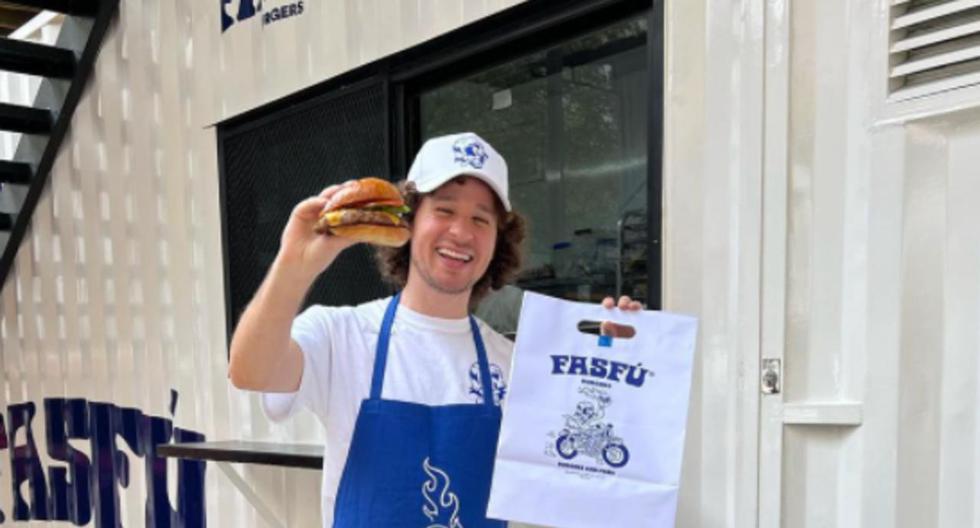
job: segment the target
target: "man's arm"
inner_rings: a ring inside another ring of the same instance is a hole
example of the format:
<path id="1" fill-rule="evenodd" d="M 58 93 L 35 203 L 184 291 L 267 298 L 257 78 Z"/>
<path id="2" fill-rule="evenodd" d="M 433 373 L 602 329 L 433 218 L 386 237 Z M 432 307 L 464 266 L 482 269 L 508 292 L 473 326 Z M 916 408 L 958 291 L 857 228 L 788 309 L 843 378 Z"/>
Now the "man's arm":
<path id="1" fill-rule="evenodd" d="M 310 284 L 290 271 L 289 266 L 277 260 L 273 265 L 258 291 L 240 318 L 232 339 L 230 355 L 229 374 L 232 382 L 237 388 L 267 392 L 295 392 L 299 386 L 303 370 L 302 352 L 296 342 L 290 338 L 290 328 Z"/>
<path id="2" fill-rule="evenodd" d="M 265 279 L 239 320 L 231 342 L 229 376 L 237 388 L 267 392 L 295 392 L 299 387 L 303 371 L 303 356 L 298 344 L 289 337 L 292 324 L 307 291 L 318 275 L 325 271 L 340 253 L 355 242 L 348 239 L 317 234 L 313 229 L 320 212 L 329 199 L 342 185 L 327 187 L 320 195 L 303 201 L 295 207 L 283 233 L 279 252 Z"/>

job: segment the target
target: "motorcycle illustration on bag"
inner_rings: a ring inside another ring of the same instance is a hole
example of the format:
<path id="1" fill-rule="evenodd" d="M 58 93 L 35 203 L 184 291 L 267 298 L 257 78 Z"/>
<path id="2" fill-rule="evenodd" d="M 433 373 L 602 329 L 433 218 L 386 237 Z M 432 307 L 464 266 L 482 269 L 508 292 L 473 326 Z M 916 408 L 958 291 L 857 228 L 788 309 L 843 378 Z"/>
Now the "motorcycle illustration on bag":
<path id="1" fill-rule="evenodd" d="M 573 414 L 565 415 L 565 428 L 560 431 L 555 442 L 557 454 L 568 461 L 579 455 L 594 457 L 599 462 L 604 462 L 611 467 L 618 468 L 625 466 L 629 460 L 629 452 L 622 439 L 613 434 L 613 424 L 602 422 L 605 409 L 613 402 L 606 392 L 589 387 L 583 387 L 578 391 L 589 398 L 578 403 Z"/>

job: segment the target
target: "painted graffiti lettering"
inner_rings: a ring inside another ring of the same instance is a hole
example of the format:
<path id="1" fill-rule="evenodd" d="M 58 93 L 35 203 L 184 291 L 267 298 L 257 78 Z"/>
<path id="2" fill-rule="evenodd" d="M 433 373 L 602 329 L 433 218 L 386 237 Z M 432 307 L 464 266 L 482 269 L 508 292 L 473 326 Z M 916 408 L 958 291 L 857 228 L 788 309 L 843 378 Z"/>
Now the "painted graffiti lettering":
<path id="1" fill-rule="evenodd" d="M 11 482 L 13 494 L 13 520 L 49 520 L 47 512 L 47 489 L 43 469 L 40 462 L 31 425 L 36 412 L 35 405 L 31 402 L 8 406 L 10 468 L 11 468 Z M 25 501 L 20 492 L 23 482 L 28 482 L 30 505 Z M 26 426 L 25 443 L 21 445 L 16 444 L 17 432 Z"/>
<path id="2" fill-rule="evenodd" d="M 8 432 L 0 415 L 0 450 L 7 449 L 10 459 L 12 495 L 12 521 L 52 520 L 68 521 L 77 526 L 87 525 L 94 520 L 95 526 L 121 527 L 120 488 L 129 488 L 132 470 L 130 457 L 117 446 L 124 445 L 144 462 L 147 496 L 145 502 L 144 527 L 206 526 L 204 475 L 205 462 L 181 460 L 177 463 L 177 504 L 175 509 L 168 498 L 167 461 L 156 455 L 157 446 L 174 440 L 179 442 L 204 441 L 204 435 L 174 427 L 170 419 L 146 415 L 141 410 L 81 399 L 47 398 L 43 404 L 47 455 L 59 464 L 43 468 L 32 426 L 37 409 L 33 402 L 18 403 L 7 407 Z M 89 440 L 91 458 L 73 447 L 69 440 Z M 24 498 L 22 486 L 26 481 L 28 497 Z M 7 520 L 0 511 L 0 525 Z M 17 444 L 20 431 L 23 442 Z"/>
<path id="3" fill-rule="evenodd" d="M 44 401 L 46 420 L 46 439 L 48 455 L 54 460 L 65 463 L 67 467 L 48 467 L 48 476 L 51 492 L 50 501 L 53 519 L 68 520 L 77 525 L 85 525 L 91 521 L 91 495 L 89 486 L 91 467 L 90 459 L 84 454 L 74 449 L 69 443 L 70 439 L 88 439 L 87 410 L 87 401 L 79 399 L 48 399 Z"/>

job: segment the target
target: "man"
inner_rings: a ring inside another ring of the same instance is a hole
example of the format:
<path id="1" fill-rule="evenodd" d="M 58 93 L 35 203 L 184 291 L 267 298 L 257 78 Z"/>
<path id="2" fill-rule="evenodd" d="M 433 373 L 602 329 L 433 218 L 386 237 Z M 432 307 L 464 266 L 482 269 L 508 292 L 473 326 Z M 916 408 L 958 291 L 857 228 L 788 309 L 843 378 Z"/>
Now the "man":
<path id="1" fill-rule="evenodd" d="M 318 235 L 312 230 L 321 209 L 343 185 L 332 186 L 295 206 L 283 234 L 280 249 L 267 277 L 238 323 L 231 345 L 230 377 L 237 387 L 265 392 L 263 402 L 270 416 L 281 419 L 302 403 L 314 412 L 326 429 L 322 494 L 323 526 L 465 526 L 469 528 L 504 525 L 484 518 L 500 417 L 499 401 L 505 396 L 513 344 L 469 313 L 490 288 L 498 289 L 517 271 L 524 232 L 522 218 L 510 210 L 506 162 L 490 145 L 472 132 L 433 138 L 424 144 L 410 170 L 406 186 L 411 240 L 403 249 L 379 251 L 383 275 L 402 289 L 398 295 L 354 307 L 312 307 L 295 316 L 312 282 L 353 242 L 340 237 Z M 639 304 L 623 297 L 619 308 L 639 310 Z M 611 297 L 603 303 L 612 309 Z"/>

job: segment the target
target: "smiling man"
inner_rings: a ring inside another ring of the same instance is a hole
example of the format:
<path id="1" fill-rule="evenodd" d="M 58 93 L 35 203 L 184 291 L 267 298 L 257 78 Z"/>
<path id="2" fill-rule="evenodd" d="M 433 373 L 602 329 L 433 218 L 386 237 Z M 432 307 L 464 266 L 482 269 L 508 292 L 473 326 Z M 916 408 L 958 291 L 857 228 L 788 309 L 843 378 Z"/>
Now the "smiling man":
<path id="1" fill-rule="evenodd" d="M 296 206 L 285 228 L 278 255 L 261 287 L 242 316 L 232 340 L 230 376 L 236 387 L 265 392 L 262 403 L 272 419 L 283 419 L 299 406 L 310 408 L 326 429 L 322 491 L 323 526 L 372 527 L 464 526 L 468 528 L 505 526 L 485 517 L 493 461 L 513 344 L 470 313 L 489 289 L 500 289 L 520 267 L 524 220 L 510 208 L 506 162 L 491 146 L 472 132 L 431 139 L 422 146 L 402 187 L 410 212 L 404 217 L 411 230 L 411 241 L 400 248 L 379 248 L 378 260 L 383 275 L 401 291 L 394 296 L 354 307 L 312 306 L 297 317 L 305 293 L 316 279 L 353 240 L 316 234 L 312 229 L 324 205 L 343 185 L 333 186 Z M 638 309 L 639 305 L 623 298 L 619 308 Z"/>

